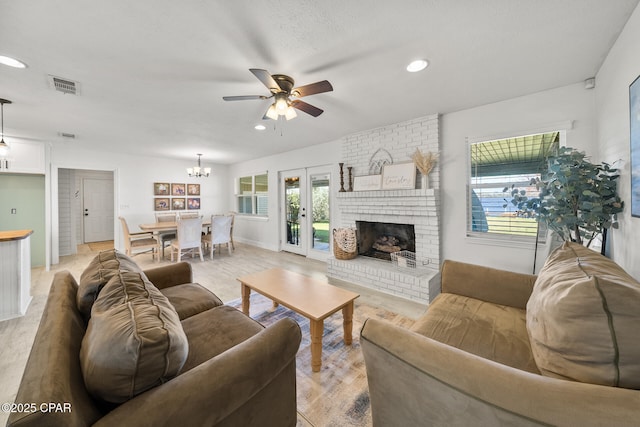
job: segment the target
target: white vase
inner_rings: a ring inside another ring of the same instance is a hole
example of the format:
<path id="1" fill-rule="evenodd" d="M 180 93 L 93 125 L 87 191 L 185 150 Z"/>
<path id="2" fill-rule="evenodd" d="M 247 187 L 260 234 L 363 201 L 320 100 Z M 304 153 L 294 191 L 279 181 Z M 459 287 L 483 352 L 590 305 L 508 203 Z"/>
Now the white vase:
<path id="1" fill-rule="evenodd" d="M 428 189 L 429 187 L 429 176 L 423 174 L 421 177 L 421 188 L 424 189 Z"/>

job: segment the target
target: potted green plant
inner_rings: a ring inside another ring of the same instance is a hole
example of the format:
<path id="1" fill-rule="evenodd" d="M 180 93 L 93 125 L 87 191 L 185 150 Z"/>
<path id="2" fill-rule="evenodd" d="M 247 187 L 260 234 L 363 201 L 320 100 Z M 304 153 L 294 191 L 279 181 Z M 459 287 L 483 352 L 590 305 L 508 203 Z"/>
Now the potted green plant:
<path id="1" fill-rule="evenodd" d="M 557 154 L 548 158 L 547 170 L 540 179 L 532 179 L 531 184 L 537 187 L 539 194 L 535 197 L 528 197 L 525 191 L 514 186 L 503 189 L 511 194 L 511 203 L 519 209 L 519 215 L 534 217 L 539 221 L 546 223 L 548 227 L 559 235 L 562 240 L 586 244 L 588 248 L 596 237 L 603 235 L 602 253 L 604 253 L 606 231 L 610 228 L 618 228 L 617 214 L 623 211 L 624 205 L 617 193 L 618 170 L 607 163 L 594 164 L 588 161 L 585 154 L 570 147 L 559 147 Z"/>

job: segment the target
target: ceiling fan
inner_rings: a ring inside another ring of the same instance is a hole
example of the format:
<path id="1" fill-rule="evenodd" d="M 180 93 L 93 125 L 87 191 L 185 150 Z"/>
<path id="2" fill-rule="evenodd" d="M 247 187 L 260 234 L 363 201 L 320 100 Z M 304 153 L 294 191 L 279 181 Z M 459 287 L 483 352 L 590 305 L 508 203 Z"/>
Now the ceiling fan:
<path id="1" fill-rule="evenodd" d="M 284 116 L 288 120 L 297 116 L 295 109 L 299 110 L 316 117 L 323 113 L 323 110 L 296 98 L 299 98 L 320 93 L 328 92 L 333 90 L 332 85 L 326 80 L 294 88 L 294 80 L 290 76 L 279 74 L 275 74 L 271 75 L 268 71 L 261 69 L 249 69 L 271 92 L 270 96 L 258 95 L 234 96 L 224 96 L 223 99 L 229 101 L 265 99 L 276 98 L 263 117 L 263 119 L 270 119 L 277 120 L 280 116 Z"/>

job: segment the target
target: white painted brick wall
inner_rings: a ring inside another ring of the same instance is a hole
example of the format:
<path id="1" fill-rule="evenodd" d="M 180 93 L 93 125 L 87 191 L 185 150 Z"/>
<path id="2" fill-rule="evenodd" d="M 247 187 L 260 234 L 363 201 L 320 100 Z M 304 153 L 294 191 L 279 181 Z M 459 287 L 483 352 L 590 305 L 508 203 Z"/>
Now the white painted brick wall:
<path id="1" fill-rule="evenodd" d="M 436 274 L 440 263 L 440 202 L 439 193 L 440 173 L 439 162 L 429 176 L 429 189 L 401 190 L 387 190 L 338 193 L 338 207 L 341 213 L 342 227 L 355 227 L 356 221 L 364 221 L 413 224 L 416 237 L 416 257 L 419 266 L 426 262 L 432 268 L 409 269 L 397 268 L 388 262 L 361 257 L 351 260 L 330 259 L 328 267 L 329 276 L 371 287 L 378 290 L 421 302 L 429 302 L 429 283 Z M 390 156 L 393 163 L 411 162 L 411 156 L 418 147 L 422 151 L 439 152 L 439 115 L 432 115 L 351 135 L 344 138 L 342 150 L 346 178 L 346 167 L 352 166 L 354 176 L 369 175 L 372 158 Z M 419 171 L 416 180 L 419 188 L 420 176 Z"/>

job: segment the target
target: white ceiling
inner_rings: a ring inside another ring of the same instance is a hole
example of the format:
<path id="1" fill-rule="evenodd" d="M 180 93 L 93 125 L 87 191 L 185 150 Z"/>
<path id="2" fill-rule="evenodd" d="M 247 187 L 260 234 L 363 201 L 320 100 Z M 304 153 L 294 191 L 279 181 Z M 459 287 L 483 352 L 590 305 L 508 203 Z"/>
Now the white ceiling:
<path id="1" fill-rule="evenodd" d="M 28 69 L 20 70 L 0 65 L 0 97 L 14 101 L 4 109 L 6 140 L 18 137 L 88 148 L 189 159 L 203 152 L 203 163 L 232 163 L 334 140 L 352 133 L 435 113 L 451 112 L 579 82 L 594 76 L 639 0 L 398 0 L 392 1 L 334 0 L 210 1 L 198 0 L 122 0 L 100 1 L 72 0 L 0 0 L 0 55 L 10 55 L 28 63 Z M 298 117 L 288 122 L 265 121 L 267 131 L 254 130 L 271 102 L 264 100 L 224 102 L 222 95 L 268 95 L 268 91 L 248 70 L 259 67 L 295 78 L 297 86 L 328 79 L 335 91 L 307 97 L 303 100 L 325 110 L 317 119 L 299 111 Z M 48 74 L 80 82 L 80 96 L 65 95 L 50 88 L 47 81 Z M 426 58 L 431 65 L 421 73 L 407 73 L 404 67 L 415 58 Z M 74 141 L 66 141 L 58 136 L 59 131 L 78 135 Z"/>

